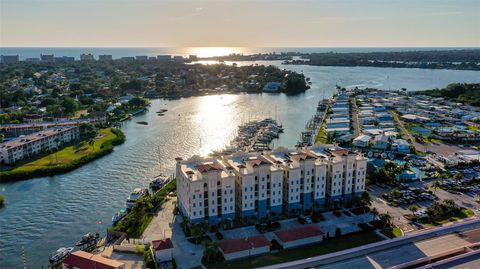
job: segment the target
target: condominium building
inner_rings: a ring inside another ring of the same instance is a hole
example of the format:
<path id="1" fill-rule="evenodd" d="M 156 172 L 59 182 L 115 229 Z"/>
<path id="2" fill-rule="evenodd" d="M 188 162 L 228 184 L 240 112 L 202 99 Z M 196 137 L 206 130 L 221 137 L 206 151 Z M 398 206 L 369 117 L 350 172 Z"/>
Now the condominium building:
<path id="1" fill-rule="evenodd" d="M 292 150 L 281 148 L 271 151 L 244 153 L 239 152 L 214 158 L 206 158 L 194 157 L 188 160 L 177 159 L 177 167 L 176 172 L 178 200 L 179 207 L 185 216 L 193 223 L 200 223 L 207 222 L 211 225 L 217 224 L 219 220 L 254 217 L 260 219 L 276 214 L 297 215 L 303 212 L 317 211 L 328 206 L 340 206 L 350 201 L 353 195 L 359 195 L 365 191 L 365 182 L 367 159 L 360 154 L 332 145 L 318 145 L 310 147 Z"/>
<path id="2" fill-rule="evenodd" d="M 5 142 L 0 144 L 0 163 L 13 164 L 22 159 L 30 157 L 46 151 L 55 149 L 66 143 L 67 143 L 80 138 L 79 126 L 66 126 L 64 127 L 56 127 L 22 137 L 21 138 Z"/>
<path id="3" fill-rule="evenodd" d="M 19 62 L 19 55 L 1 55 L 0 58 L 0 63 L 7 64 L 11 64 Z"/>
<path id="4" fill-rule="evenodd" d="M 187 160 L 176 159 L 177 194 L 178 204 L 181 211 L 192 223 L 200 223 L 207 222 L 211 225 L 215 225 L 221 220 L 233 220 L 235 217 L 235 174 L 232 167 L 227 167 L 220 159 L 212 158 L 203 158 L 195 156 Z"/>
<path id="5" fill-rule="evenodd" d="M 52 54 L 46 54 L 48 55 L 41 54 L 40 56 L 40 60 L 43 62 L 54 62 L 54 55 Z"/>
<path id="6" fill-rule="evenodd" d="M 112 55 L 99 55 L 98 58 L 99 56 L 99 61 L 112 61 L 113 59 Z"/>
<path id="7" fill-rule="evenodd" d="M 93 61 L 95 60 L 94 55 L 89 53 L 90 54 L 81 54 L 80 57 L 80 61 Z"/>

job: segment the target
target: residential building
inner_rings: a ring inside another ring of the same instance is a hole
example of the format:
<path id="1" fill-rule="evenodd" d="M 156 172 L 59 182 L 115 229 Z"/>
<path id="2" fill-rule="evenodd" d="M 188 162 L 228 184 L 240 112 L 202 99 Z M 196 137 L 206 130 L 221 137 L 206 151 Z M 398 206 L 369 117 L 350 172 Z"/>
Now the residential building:
<path id="1" fill-rule="evenodd" d="M 239 211 L 239 217 L 248 217 L 255 216 L 262 219 L 271 213 L 281 213 L 283 200 L 282 198 L 283 170 L 280 166 L 276 165 L 260 153 L 247 153 L 240 152 L 238 153 L 223 157 L 225 161 L 233 170 L 235 174 L 235 188 L 237 213 Z"/>
<path id="2" fill-rule="evenodd" d="M 221 220 L 227 221 L 235 219 L 235 174 L 232 167 L 225 165 L 220 159 L 214 158 L 203 158 L 195 156 L 187 160 L 183 160 L 177 157 L 176 172 L 178 205 L 184 216 L 188 218 L 191 223 L 202 223 L 207 222 L 211 225 L 216 225 Z"/>
<path id="3" fill-rule="evenodd" d="M 172 59 L 171 55 L 158 55 L 157 58 L 157 60 L 162 61 L 170 61 Z"/>
<path id="4" fill-rule="evenodd" d="M 100 255 L 97 255 L 83 251 L 79 250 L 72 253 L 65 258 L 62 263 L 62 269 L 90 269 L 94 268 L 103 269 L 124 269 L 126 268 L 124 263 L 104 257 Z"/>
<path id="5" fill-rule="evenodd" d="M 112 55 L 100 55 L 98 56 L 99 60 L 100 61 L 112 61 L 113 59 Z"/>
<path id="6" fill-rule="evenodd" d="M 41 62 L 54 62 L 54 56 L 53 54 L 49 54 L 47 55 L 41 54 L 40 57 Z"/>
<path id="7" fill-rule="evenodd" d="M 11 64 L 19 62 L 19 55 L 1 55 L 0 58 L 0 63 L 7 64 Z"/>
<path id="8" fill-rule="evenodd" d="M 353 140 L 352 144 L 357 147 L 368 147 L 369 145 L 370 139 L 371 141 L 371 136 L 367 135 L 360 135 Z"/>
<path id="9" fill-rule="evenodd" d="M 173 249 L 174 247 L 172 242 L 170 238 L 165 238 L 167 239 L 152 241 L 151 248 L 152 246 L 152 252 L 154 256 L 157 263 L 161 263 L 171 261 L 173 257 Z"/>
<path id="10" fill-rule="evenodd" d="M 56 127 L 35 133 L 13 140 L 8 141 L 0 144 L 0 163 L 13 164 L 22 159 L 34 156 L 45 151 L 57 149 L 64 144 L 80 138 L 79 126 L 65 126 L 63 127 Z"/>
<path id="11" fill-rule="evenodd" d="M 148 60 L 148 56 L 135 56 L 135 59 L 138 61 L 147 61 Z"/>
<path id="12" fill-rule="evenodd" d="M 89 54 L 91 53 L 87 54 L 81 54 L 80 57 L 80 61 L 93 61 L 95 60 L 93 54 Z"/>
<path id="13" fill-rule="evenodd" d="M 365 191 L 365 182 L 367 159 L 360 154 L 334 145 L 315 145 L 315 146 L 292 150 L 281 148 L 271 151 L 245 153 L 239 152 L 214 158 L 203 158 L 195 156 L 187 160 L 177 159 L 176 175 L 177 181 L 178 204 L 181 211 L 191 223 L 203 223 L 207 222 L 211 225 L 215 225 L 221 220 L 232 220 L 237 217 L 263 219 L 274 214 L 285 213 L 289 215 L 297 215 L 303 212 L 317 211 L 331 205 L 340 206 L 350 201 L 353 195 L 359 195 Z"/>
<path id="14" fill-rule="evenodd" d="M 233 260 L 247 257 L 251 257 L 270 252 L 270 248 L 271 242 L 263 235 L 254 236 L 245 238 L 231 239 L 223 240 L 220 244 L 219 248 L 225 258 L 225 260 L 229 261 Z"/>

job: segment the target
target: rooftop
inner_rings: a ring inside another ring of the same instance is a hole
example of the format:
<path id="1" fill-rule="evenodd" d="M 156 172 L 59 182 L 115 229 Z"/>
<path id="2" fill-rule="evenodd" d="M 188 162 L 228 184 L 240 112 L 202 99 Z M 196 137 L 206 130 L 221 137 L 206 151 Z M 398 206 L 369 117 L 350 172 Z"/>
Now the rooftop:
<path id="1" fill-rule="evenodd" d="M 124 265 L 123 263 L 103 257 L 99 255 L 96 255 L 82 251 L 76 251 L 69 255 L 62 263 L 82 269 L 113 269 L 118 268 Z"/>
<path id="2" fill-rule="evenodd" d="M 274 232 L 274 233 L 281 241 L 286 242 L 294 241 L 310 237 L 316 236 L 320 236 L 324 234 L 318 227 L 311 225 L 313 226 L 304 226 L 291 229 L 287 230 L 279 231 Z"/>
<path id="3" fill-rule="evenodd" d="M 264 235 L 258 235 L 258 236 L 236 239 L 224 240 L 224 241 L 220 243 L 220 247 L 225 254 L 237 252 L 255 248 L 270 246 L 270 241 L 267 240 Z"/>

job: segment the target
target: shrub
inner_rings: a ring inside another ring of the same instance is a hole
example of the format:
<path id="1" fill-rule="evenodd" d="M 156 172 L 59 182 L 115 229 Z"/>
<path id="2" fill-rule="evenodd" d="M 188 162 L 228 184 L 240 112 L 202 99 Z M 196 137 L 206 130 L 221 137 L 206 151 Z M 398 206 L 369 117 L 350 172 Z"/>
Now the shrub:
<path id="1" fill-rule="evenodd" d="M 5 204 L 5 198 L 2 196 L 0 196 L 0 207 L 3 207 Z"/>

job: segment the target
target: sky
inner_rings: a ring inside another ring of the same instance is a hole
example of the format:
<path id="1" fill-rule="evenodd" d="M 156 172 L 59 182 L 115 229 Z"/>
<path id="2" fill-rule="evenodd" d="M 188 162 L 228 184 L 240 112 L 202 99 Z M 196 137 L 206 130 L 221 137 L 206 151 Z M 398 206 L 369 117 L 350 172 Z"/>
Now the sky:
<path id="1" fill-rule="evenodd" d="M 480 0 L 311 0 L 284 1 L 260 0 L 255 1 L 241 0 L 212 1 L 184 0 L 168 1 L 164 0 L 0 0 L 0 47 L 194 47 L 366 47 L 480 47 Z"/>

